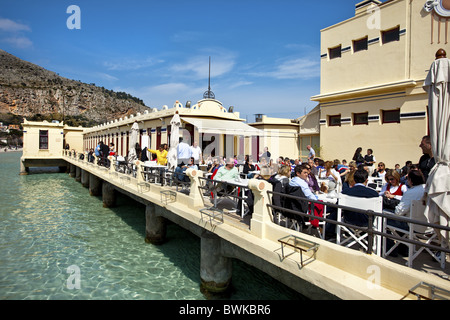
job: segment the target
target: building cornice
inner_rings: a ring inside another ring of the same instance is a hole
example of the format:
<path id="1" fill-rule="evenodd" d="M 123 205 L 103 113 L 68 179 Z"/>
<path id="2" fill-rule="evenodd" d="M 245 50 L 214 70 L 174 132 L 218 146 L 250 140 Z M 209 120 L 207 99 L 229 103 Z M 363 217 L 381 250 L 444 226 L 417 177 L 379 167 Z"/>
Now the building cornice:
<path id="1" fill-rule="evenodd" d="M 318 95 L 311 97 L 311 101 L 324 102 L 342 99 L 352 97 L 362 96 L 370 94 L 376 94 L 384 92 L 389 92 L 396 91 L 400 89 L 412 88 L 417 86 L 417 81 L 413 80 L 405 80 L 403 81 L 390 83 L 354 89 Z"/>

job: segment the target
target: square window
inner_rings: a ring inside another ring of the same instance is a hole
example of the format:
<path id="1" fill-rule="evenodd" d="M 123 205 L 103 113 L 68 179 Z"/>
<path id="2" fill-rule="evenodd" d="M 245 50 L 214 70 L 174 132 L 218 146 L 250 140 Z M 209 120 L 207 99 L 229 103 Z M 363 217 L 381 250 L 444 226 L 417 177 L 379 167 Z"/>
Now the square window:
<path id="1" fill-rule="evenodd" d="M 341 56 L 341 45 L 337 46 L 339 47 L 331 48 L 329 50 L 329 55 L 330 59 L 340 58 Z"/>
<path id="2" fill-rule="evenodd" d="M 341 126 L 341 115 L 335 115 L 333 116 L 329 116 L 329 126 Z"/>
<path id="3" fill-rule="evenodd" d="M 354 54 L 356 52 L 363 51 L 368 49 L 368 37 L 365 37 L 365 38 L 358 40 L 354 40 L 353 43 L 353 50 Z"/>
<path id="4" fill-rule="evenodd" d="M 353 121 L 354 125 L 367 125 L 368 123 L 368 112 L 364 113 L 355 113 L 353 116 Z"/>
<path id="5" fill-rule="evenodd" d="M 382 31 L 382 43 L 385 44 L 389 43 L 390 42 L 399 41 L 400 39 L 400 28 L 399 26 L 390 30 Z"/>
<path id="6" fill-rule="evenodd" d="M 398 109 L 396 110 L 382 110 L 382 123 L 400 123 L 400 110 Z"/>

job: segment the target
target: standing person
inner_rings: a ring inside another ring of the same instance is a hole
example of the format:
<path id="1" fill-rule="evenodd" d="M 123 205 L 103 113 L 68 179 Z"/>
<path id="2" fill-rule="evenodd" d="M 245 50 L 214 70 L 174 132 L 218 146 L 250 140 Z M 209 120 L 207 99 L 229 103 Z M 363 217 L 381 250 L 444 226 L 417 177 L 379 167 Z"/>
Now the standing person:
<path id="1" fill-rule="evenodd" d="M 424 136 L 419 146 L 422 150 L 423 154 L 419 160 L 418 166 L 424 177 L 426 183 L 428 177 L 431 170 L 434 166 L 435 164 L 435 160 L 432 151 L 431 141 L 429 136 Z"/>
<path id="2" fill-rule="evenodd" d="M 360 164 L 364 164 L 364 158 L 361 153 L 362 152 L 362 148 L 360 147 L 359 146 L 356 150 L 352 159 L 353 160 L 357 163 L 356 164 L 357 168 Z"/>
<path id="3" fill-rule="evenodd" d="M 168 153 L 165 148 L 165 144 L 161 144 L 158 150 L 147 149 L 150 153 L 155 154 L 156 154 L 157 158 L 157 164 L 165 166 L 167 163 L 167 157 Z"/>
<path id="4" fill-rule="evenodd" d="M 314 161 L 315 155 L 315 150 L 309 145 L 308 144 L 307 148 L 309 151 L 308 160 L 311 159 L 313 159 Z"/>
<path id="5" fill-rule="evenodd" d="M 101 156 L 101 152 L 100 154 L 101 148 L 101 146 L 103 143 L 101 140 L 96 147 L 95 146 L 94 153 L 97 158 L 100 158 Z"/>
<path id="6" fill-rule="evenodd" d="M 180 137 L 179 139 L 179 143 L 177 148 L 178 156 L 178 164 L 184 165 L 189 163 L 192 155 L 192 152 L 189 145 L 185 142 L 183 141 L 183 137 Z"/>
<path id="7" fill-rule="evenodd" d="M 201 148 L 198 146 L 198 142 L 196 141 L 194 141 L 193 145 L 190 147 L 192 156 L 194 159 L 195 164 L 201 164 L 203 163 L 202 152 Z"/>
<path id="8" fill-rule="evenodd" d="M 270 162 L 271 154 L 268 150 L 268 147 L 265 147 L 263 153 L 262 152 L 259 156 L 260 158 L 260 162 L 262 158 L 264 158 L 266 163 L 269 163 Z"/>
<path id="9" fill-rule="evenodd" d="M 109 156 L 109 152 L 110 150 L 108 146 L 102 142 L 101 143 L 100 149 L 101 159 L 101 165 L 106 166 L 108 166 L 108 161 L 110 161 L 106 158 Z"/>

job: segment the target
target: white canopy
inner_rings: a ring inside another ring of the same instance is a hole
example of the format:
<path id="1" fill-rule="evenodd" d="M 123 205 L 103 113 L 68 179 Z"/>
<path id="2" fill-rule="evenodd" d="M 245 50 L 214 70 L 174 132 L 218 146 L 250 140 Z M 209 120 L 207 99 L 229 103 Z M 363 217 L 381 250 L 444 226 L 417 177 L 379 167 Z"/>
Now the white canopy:
<path id="1" fill-rule="evenodd" d="M 431 145 L 436 164 L 430 172 L 425 191 L 427 195 L 427 211 L 430 222 L 440 224 L 445 226 L 449 226 L 450 216 L 450 108 L 449 104 L 450 98 L 450 88 L 449 84 L 450 74 L 450 60 L 446 58 L 442 58 L 434 61 L 432 65 L 423 87 L 429 94 L 429 124 Z M 449 242 L 448 232 L 440 232 L 445 240 L 443 244 L 448 246 Z"/>
<path id="2" fill-rule="evenodd" d="M 237 135 L 242 136 L 257 136 L 262 134 L 261 130 L 252 127 L 241 121 L 224 120 L 199 118 L 183 117 L 182 120 L 191 124 L 198 128 L 200 133 L 221 134 Z"/>

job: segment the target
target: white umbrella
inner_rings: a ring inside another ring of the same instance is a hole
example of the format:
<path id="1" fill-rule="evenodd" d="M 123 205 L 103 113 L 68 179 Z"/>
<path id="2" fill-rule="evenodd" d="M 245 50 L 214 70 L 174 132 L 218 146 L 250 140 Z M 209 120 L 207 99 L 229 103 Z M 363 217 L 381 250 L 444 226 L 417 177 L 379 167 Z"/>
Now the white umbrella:
<path id="1" fill-rule="evenodd" d="M 170 171 L 174 171 L 177 165 L 177 160 L 178 154 L 177 149 L 179 142 L 179 133 L 181 124 L 181 120 L 179 115 L 177 111 L 169 124 L 171 124 L 171 129 L 170 146 L 167 158 L 168 160 L 168 170 Z"/>
<path id="2" fill-rule="evenodd" d="M 427 205 L 426 209 L 430 222 L 445 226 L 449 226 L 450 216 L 450 108 L 449 104 L 450 98 L 450 88 L 449 84 L 450 74 L 450 60 L 445 57 L 445 51 L 441 49 L 436 55 L 437 59 L 433 63 L 423 86 L 424 90 L 428 92 L 429 96 L 429 124 L 431 145 L 436 164 L 430 172 L 425 189 Z M 441 234 L 444 246 L 449 247 L 449 237 L 448 232 L 442 230 Z"/>
<path id="3" fill-rule="evenodd" d="M 136 147 L 136 143 L 138 143 L 138 140 L 140 131 L 139 126 L 137 122 L 134 122 L 133 126 L 132 126 L 130 134 L 129 147 L 128 161 L 129 163 L 133 161 L 138 160 L 135 147 Z"/>

